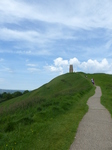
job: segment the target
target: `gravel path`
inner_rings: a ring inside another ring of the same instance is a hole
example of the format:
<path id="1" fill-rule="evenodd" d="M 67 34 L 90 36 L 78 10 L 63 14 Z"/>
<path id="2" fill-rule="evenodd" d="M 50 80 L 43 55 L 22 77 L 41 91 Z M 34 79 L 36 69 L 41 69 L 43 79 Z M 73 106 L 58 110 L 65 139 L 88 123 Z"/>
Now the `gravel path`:
<path id="1" fill-rule="evenodd" d="M 70 148 L 70 150 L 112 150 L 112 119 L 109 113 L 105 107 L 100 103 L 101 91 L 100 87 L 97 86 L 96 89 L 95 94 L 91 97 L 89 99 L 87 103 L 89 107 L 89 110 L 83 118 L 79 125 L 77 133 L 74 141 Z"/>

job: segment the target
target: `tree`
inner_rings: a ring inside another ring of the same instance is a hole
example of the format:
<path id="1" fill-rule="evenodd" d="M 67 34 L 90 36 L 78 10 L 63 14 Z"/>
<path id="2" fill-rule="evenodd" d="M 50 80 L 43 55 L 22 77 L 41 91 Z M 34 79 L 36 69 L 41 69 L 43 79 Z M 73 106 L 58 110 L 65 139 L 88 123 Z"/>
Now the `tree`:
<path id="1" fill-rule="evenodd" d="M 26 90 L 22 93 L 24 94 L 29 93 L 29 92 L 30 91 Z"/>
<path id="2" fill-rule="evenodd" d="M 2 95 L 2 100 L 7 100 L 12 98 L 12 94 L 10 93 L 6 93 L 5 91 Z"/>
<path id="3" fill-rule="evenodd" d="M 18 91 L 16 93 L 15 91 L 12 95 L 13 98 L 17 97 L 22 95 L 22 92 Z"/>

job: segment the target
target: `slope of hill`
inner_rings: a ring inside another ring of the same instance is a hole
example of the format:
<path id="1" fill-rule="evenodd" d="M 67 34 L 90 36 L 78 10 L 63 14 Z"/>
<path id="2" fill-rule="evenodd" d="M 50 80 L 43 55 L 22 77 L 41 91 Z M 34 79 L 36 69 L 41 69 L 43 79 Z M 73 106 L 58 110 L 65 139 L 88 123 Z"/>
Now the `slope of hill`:
<path id="1" fill-rule="evenodd" d="M 56 149 L 64 150 L 68 149 L 74 138 L 75 133 L 77 129 L 79 123 L 81 119 L 88 109 L 86 103 L 88 99 L 94 92 L 95 87 L 91 83 L 85 76 L 79 73 L 69 73 L 64 75 L 59 76 L 41 87 L 40 88 L 14 99 L 9 100 L 0 104 L 0 150 L 8 149 L 25 150 L 39 149 L 40 150 L 58 150 Z"/>
<path id="2" fill-rule="evenodd" d="M 19 91 L 23 93 L 25 90 L 16 90 L 4 89 L 0 89 L 0 94 L 4 93 L 4 92 L 8 93 L 12 93 L 11 94 L 15 92 Z"/>

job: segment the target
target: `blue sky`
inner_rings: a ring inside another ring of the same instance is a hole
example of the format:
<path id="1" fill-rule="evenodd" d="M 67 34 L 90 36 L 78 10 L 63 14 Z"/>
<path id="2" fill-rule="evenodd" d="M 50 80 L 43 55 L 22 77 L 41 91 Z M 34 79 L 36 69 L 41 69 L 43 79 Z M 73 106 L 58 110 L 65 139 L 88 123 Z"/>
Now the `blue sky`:
<path id="1" fill-rule="evenodd" d="M 0 89 L 13 89 L 32 90 L 37 88 L 53 79 L 55 77 L 61 74 L 67 73 L 70 64 L 73 64 L 75 72 L 80 71 L 87 73 L 105 73 L 112 74 L 112 16 L 111 18 L 112 10 L 112 0 L 77 0 L 60 0 L 62 1 L 48 0 L 45 1 L 41 0 L 4 0 L 0 2 Z"/>

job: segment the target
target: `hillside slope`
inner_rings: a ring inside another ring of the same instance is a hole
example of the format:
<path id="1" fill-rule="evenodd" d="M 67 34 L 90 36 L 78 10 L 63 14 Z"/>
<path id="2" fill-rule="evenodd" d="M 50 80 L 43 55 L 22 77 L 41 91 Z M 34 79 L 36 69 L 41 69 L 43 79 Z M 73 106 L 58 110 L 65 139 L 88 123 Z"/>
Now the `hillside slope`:
<path id="1" fill-rule="evenodd" d="M 57 97 L 60 97 L 74 95 L 78 93 L 80 95 L 82 95 L 91 89 L 91 82 L 88 80 L 83 76 L 82 76 L 78 73 L 73 73 L 69 74 L 70 73 L 63 75 L 59 76 L 52 80 L 48 83 L 33 91 L 19 97 L 15 98 L 12 99 L 5 102 L 1 104 L 0 103 L 0 107 L 5 108 L 5 107 L 9 109 L 11 106 L 11 109 L 15 107 L 16 109 L 22 106 L 23 107 L 28 104 L 28 107 L 30 104 L 33 105 L 33 103 L 40 103 L 44 101 L 46 101 L 52 99 L 57 99 Z"/>
<path id="2" fill-rule="evenodd" d="M 29 150 L 36 149 L 43 150 L 58 150 L 56 149 L 64 150 L 68 149 L 74 138 L 74 135 L 77 129 L 79 123 L 84 114 L 88 111 L 88 107 L 86 104 L 87 100 L 94 92 L 94 88 L 90 81 L 85 76 L 78 73 L 69 73 L 59 76 L 41 87 L 40 88 L 14 99 L 9 100 L 0 104 L 0 150 L 4 149 Z"/>

